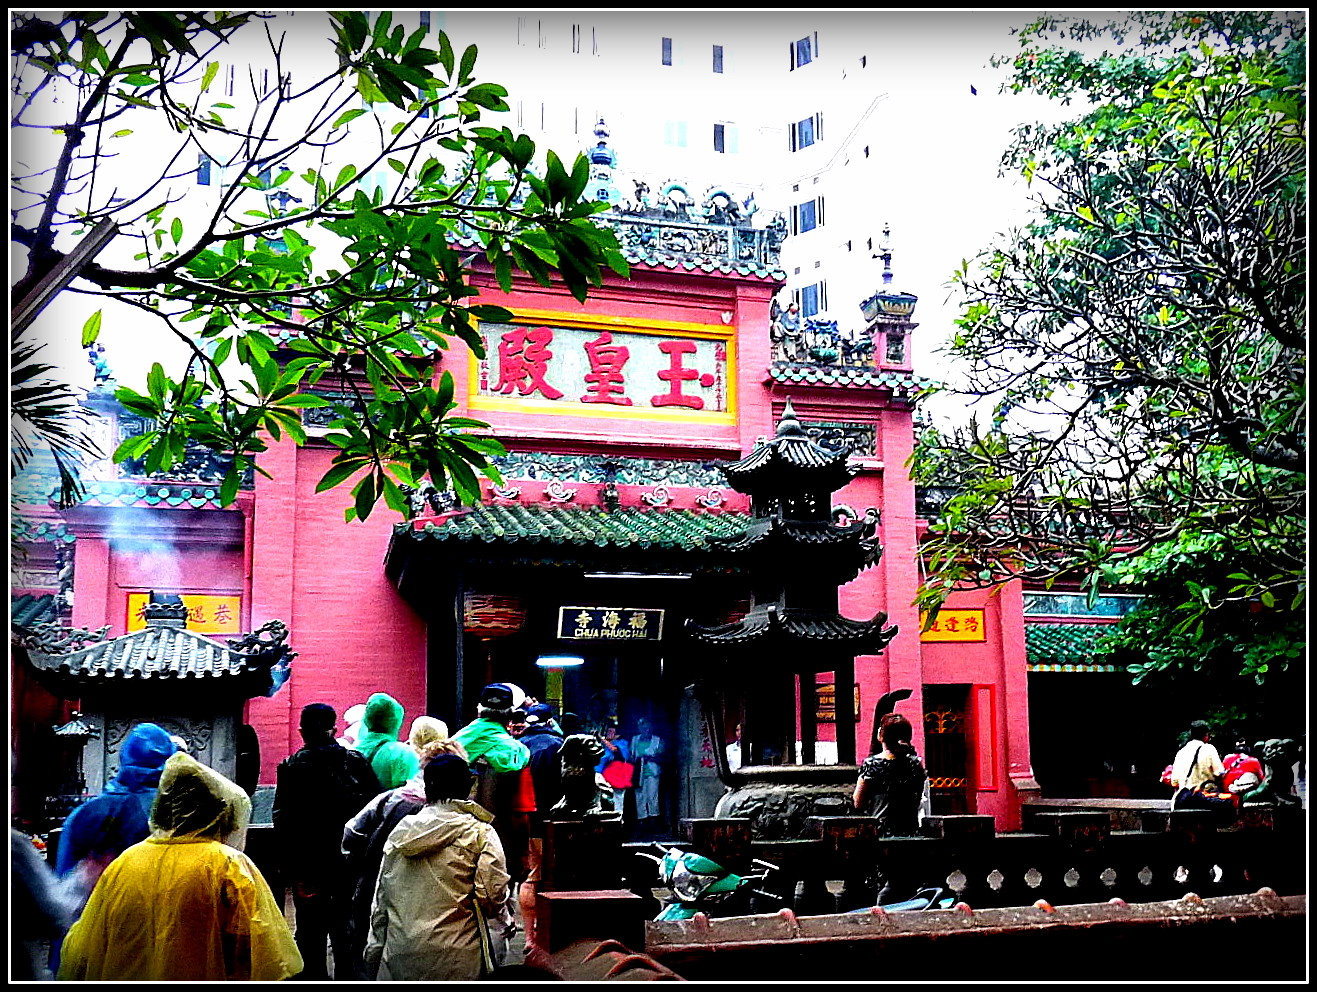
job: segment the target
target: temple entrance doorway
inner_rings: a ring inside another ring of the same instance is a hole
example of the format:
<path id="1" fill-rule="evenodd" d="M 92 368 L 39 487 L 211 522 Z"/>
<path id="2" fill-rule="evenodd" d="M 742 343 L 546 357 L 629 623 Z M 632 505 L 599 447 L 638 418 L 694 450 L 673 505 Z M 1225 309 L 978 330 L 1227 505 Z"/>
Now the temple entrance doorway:
<path id="1" fill-rule="evenodd" d="M 959 815 L 973 812 L 969 798 L 968 757 L 967 752 L 968 730 L 969 685 L 944 685 L 923 686 L 925 746 L 925 762 L 930 784 L 931 811 L 932 815 Z"/>

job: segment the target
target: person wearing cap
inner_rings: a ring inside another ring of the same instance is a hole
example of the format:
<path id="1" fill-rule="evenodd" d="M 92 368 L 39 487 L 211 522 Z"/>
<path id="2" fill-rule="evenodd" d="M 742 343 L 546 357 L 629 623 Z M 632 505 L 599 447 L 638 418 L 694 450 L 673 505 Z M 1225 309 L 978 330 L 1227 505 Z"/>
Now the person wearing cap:
<path id="1" fill-rule="evenodd" d="M 281 851 L 284 879 L 291 885 L 296 916 L 296 942 L 307 967 L 303 977 L 309 980 L 327 980 L 326 955 L 327 943 L 333 947 L 336 978 L 349 969 L 345 931 L 346 889 L 345 862 L 340 849 L 343 825 L 379 792 L 377 777 L 363 754 L 342 747 L 334 738 L 338 715 L 328 703 L 312 703 L 302 708 L 299 727 L 304 746 L 279 764 L 273 806 L 273 827 Z"/>
<path id="2" fill-rule="evenodd" d="M 303 962 L 281 908 L 258 868 L 242 851 L 252 800 L 235 783 L 184 753 L 173 754 L 165 764 L 150 818 L 151 836 L 123 852 L 103 873 L 79 921 L 70 929 L 62 948 L 59 980 L 144 982 L 279 981 L 302 972 Z"/>
<path id="3" fill-rule="evenodd" d="M 354 748 L 367 758 L 379 781 L 379 792 L 400 786 L 417 773 L 419 767 L 415 752 L 405 743 L 398 740 L 405 716 L 402 706 L 390 695 L 381 692 L 374 694 L 368 699 L 362 719 L 363 731 Z"/>
<path id="4" fill-rule="evenodd" d="M 513 683 L 493 683 L 482 690 L 477 707 L 477 718 L 454 735 L 454 740 L 463 746 L 473 767 L 479 771 L 475 800 L 494 815 L 494 826 L 503 844 L 508 870 L 514 883 L 518 885 L 527 879 L 529 872 L 530 817 L 537 810 L 529 767 L 530 753 L 526 745 L 514 738 L 506 729 L 515 711 L 526 703 L 525 693 Z M 514 907 L 515 894 L 510 900 L 504 917 L 509 919 Z"/>
<path id="5" fill-rule="evenodd" d="M 502 774 L 520 771 L 529 764 L 530 751 L 507 731 L 507 727 L 515 712 L 525 701 L 525 693 L 518 687 L 510 683 L 494 683 L 483 688 L 477 707 L 477 718 L 455 734 L 453 739 L 463 747 L 472 763 L 483 758 L 495 774 Z"/>
<path id="6" fill-rule="evenodd" d="M 530 752 L 529 768 L 535 795 L 535 811 L 530 818 L 530 835 L 527 852 L 527 877 L 517 891 L 526 933 L 527 945 L 535 946 L 536 893 L 541 871 L 545 816 L 563 796 L 560 755 L 564 739 L 554 723 L 552 706 L 537 701 L 526 707 L 526 729 L 520 739 Z"/>

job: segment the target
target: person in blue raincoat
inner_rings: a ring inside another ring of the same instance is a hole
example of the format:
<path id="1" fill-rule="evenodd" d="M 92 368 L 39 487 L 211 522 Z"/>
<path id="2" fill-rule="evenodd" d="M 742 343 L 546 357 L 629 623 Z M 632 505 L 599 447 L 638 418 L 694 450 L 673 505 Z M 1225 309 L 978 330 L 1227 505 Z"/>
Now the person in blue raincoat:
<path id="1" fill-rule="evenodd" d="M 163 765 L 177 749 L 168 733 L 154 723 L 139 723 L 130 730 L 120 749 L 120 769 L 101 793 L 75 809 L 64 822 L 58 847 L 56 874 L 63 879 L 77 873 L 78 877 L 72 884 L 78 895 L 77 907 L 80 911 L 107 865 L 127 848 L 145 839 L 150 832 L 149 819 Z"/>

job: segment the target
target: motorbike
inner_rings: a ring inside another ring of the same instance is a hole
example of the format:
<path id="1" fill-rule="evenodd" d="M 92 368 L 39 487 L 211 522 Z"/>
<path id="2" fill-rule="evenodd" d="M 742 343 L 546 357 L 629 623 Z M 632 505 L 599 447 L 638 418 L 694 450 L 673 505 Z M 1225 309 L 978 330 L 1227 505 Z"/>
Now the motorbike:
<path id="1" fill-rule="evenodd" d="M 921 889 L 911 898 L 898 902 L 882 904 L 875 908 L 888 912 L 909 911 L 920 911 L 938 909 L 951 909 L 955 903 L 955 896 L 949 893 L 943 888 L 934 886 Z M 872 912 L 871 907 L 849 911 L 852 915 Z"/>
<path id="2" fill-rule="evenodd" d="M 660 882 L 670 893 L 655 921 L 677 921 L 690 919 L 698 913 L 717 915 L 716 909 L 737 894 L 746 891 L 753 894 L 777 900 L 780 896 L 757 887 L 777 868 L 772 864 L 756 859 L 751 864 L 756 870 L 744 875 L 736 874 L 710 858 L 673 848 L 659 846 L 662 856 L 637 851 L 639 856 L 657 863 Z"/>

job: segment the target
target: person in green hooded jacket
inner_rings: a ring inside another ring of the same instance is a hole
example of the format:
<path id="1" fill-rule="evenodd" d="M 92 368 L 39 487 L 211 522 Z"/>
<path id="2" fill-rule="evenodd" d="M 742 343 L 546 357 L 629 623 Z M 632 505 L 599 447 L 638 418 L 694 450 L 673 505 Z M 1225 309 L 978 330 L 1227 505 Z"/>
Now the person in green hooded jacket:
<path id="1" fill-rule="evenodd" d="M 393 697 L 383 692 L 373 694 L 367 701 L 362 721 L 362 733 L 354 748 L 366 757 L 379 781 L 381 792 L 397 788 L 412 778 L 419 771 L 419 762 L 416 753 L 407 743 L 397 740 L 404 721 L 404 709 Z"/>

